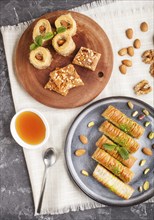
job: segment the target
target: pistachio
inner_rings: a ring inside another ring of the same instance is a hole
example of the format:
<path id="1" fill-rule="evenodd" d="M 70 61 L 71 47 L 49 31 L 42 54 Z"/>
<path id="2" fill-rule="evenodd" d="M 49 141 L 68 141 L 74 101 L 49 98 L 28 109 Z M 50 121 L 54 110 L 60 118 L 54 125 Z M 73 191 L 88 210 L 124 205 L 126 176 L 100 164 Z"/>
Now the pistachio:
<path id="1" fill-rule="evenodd" d="M 150 185 L 149 181 L 145 181 L 143 185 L 143 189 L 146 190 L 148 190 L 150 186 Z"/>
<path id="2" fill-rule="evenodd" d="M 75 151 L 75 155 L 79 157 L 80 156 L 84 155 L 86 152 L 86 150 L 84 149 L 79 149 Z"/>
<path id="3" fill-rule="evenodd" d="M 150 168 L 146 168 L 143 173 L 146 175 L 150 170 Z"/>
<path id="4" fill-rule="evenodd" d="M 119 69 L 122 74 L 126 74 L 127 68 L 125 65 L 121 65 L 120 64 Z"/>
<path id="5" fill-rule="evenodd" d="M 92 127 L 96 124 L 92 121 L 90 122 L 89 122 L 87 126 L 88 126 L 88 128 Z"/>
<path id="6" fill-rule="evenodd" d="M 150 132 L 148 135 L 148 137 L 150 140 L 154 139 L 154 132 Z"/>
<path id="7" fill-rule="evenodd" d="M 138 115 L 138 111 L 134 111 L 132 114 L 132 117 L 134 117 Z"/>
<path id="8" fill-rule="evenodd" d="M 151 123 L 152 122 L 146 121 L 144 124 L 145 127 L 148 127 Z"/>
<path id="9" fill-rule="evenodd" d="M 151 149 L 150 148 L 146 148 L 146 147 L 142 149 L 142 152 L 147 155 L 150 156 L 152 156 L 153 153 Z"/>
<path id="10" fill-rule="evenodd" d="M 139 49 L 141 47 L 141 43 L 139 39 L 136 39 L 133 44 L 134 48 Z"/>
<path id="11" fill-rule="evenodd" d="M 131 46 L 127 48 L 127 52 L 129 56 L 134 56 L 134 50 L 133 46 Z"/>
<path id="12" fill-rule="evenodd" d="M 140 166 L 144 166 L 146 162 L 146 160 L 144 159 L 142 159 L 139 164 Z"/>
<path id="13" fill-rule="evenodd" d="M 86 170 L 82 170 L 81 173 L 85 176 L 89 176 L 89 174 Z"/>
<path id="14" fill-rule="evenodd" d="M 138 189 L 139 192 L 142 192 L 143 190 L 142 186 L 139 186 Z"/>
<path id="15" fill-rule="evenodd" d="M 80 141 L 84 144 L 88 144 L 88 140 L 86 136 L 82 135 L 79 136 Z"/>
<path id="16" fill-rule="evenodd" d="M 149 115 L 149 111 L 145 109 L 143 109 L 142 111 L 147 117 Z"/>
<path id="17" fill-rule="evenodd" d="M 148 30 L 148 24 L 146 22 L 142 22 L 140 26 L 141 31 L 143 32 L 147 32 Z"/>
<path id="18" fill-rule="evenodd" d="M 129 100 L 127 104 L 130 109 L 133 109 L 134 107 L 133 103 L 130 101 Z"/>
<path id="19" fill-rule="evenodd" d="M 134 29 L 130 28 L 126 30 L 126 35 L 128 39 L 132 39 L 133 37 L 133 30 Z"/>
<path id="20" fill-rule="evenodd" d="M 145 116 L 146 115 L 142 114 L 140 115 L 139 115 L 138 119 L 141 120 L 143 120 Z"/>
<path id="21" fill-rule="evenodd" d="M 123 56 L 127 54 L 127 48 L 122 48 L 122 49 L 118 51 L 118 54 L 121 56 Z"/>
<path id="22" fill-rule="evenodd" d="M 127 60 L 122 60 L 122 64 L 123 64 L 128 67 L 131 67 L 132 66 L 132 62 L 133 61 L 129 60 L 125 59 Z"/>

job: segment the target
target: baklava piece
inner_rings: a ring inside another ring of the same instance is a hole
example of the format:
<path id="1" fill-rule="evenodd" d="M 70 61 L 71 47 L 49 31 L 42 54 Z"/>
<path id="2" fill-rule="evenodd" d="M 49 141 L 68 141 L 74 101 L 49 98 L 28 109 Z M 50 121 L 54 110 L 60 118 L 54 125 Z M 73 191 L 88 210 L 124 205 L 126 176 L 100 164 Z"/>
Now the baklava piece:
<path id="1" fill-rule="evenodd" d="M 84 84 L 80 77 L 77 73 L 73 65 L 71 64 L 68 65 L 62 68 L 54 70 L 54 71 L 50 73 L 50 78 L 48 82 L 45 86 L 44 88 L 47 89 L 52 90 L 64 96 L 66 96 L 68 94 L 69 90 L 75 87 L 77 87 L 83 85 L 85 85 Z"/>
<path id="2" fill-rule="evenodd" d="M 95 71 L 96 68 L 99 60 L 101 56 L 101 54 L 94 51 L 88 48 L 82 47 L 80 49 L 73 60 L 73 64 L 75 64 L 89 69 L 93 71 Z"/>

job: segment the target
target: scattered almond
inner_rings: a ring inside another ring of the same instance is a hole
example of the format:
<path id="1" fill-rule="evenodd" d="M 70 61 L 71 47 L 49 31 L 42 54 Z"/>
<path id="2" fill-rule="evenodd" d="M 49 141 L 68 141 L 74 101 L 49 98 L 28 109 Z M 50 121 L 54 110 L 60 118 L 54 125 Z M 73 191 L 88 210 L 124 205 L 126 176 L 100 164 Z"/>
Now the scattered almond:
<path id="1" fill-rule="evenodd" d="M 143 153 L 149 156 L 152 156 L 153 153 L 151 149 L 149 148 L 143 148 L 142 151 Z"/>
<path id="2" fill-rule="evenodd" d="M 147 32 L 148 30 L 148 24 L 146 22 L 142 22 L 140 26 L 141 31 L 143 32 Z"/>
<path id="3" fill-rule="evenodd" d="M 121 65 L 120 64 L 119 69 L 122 74 L 126 74 L 127 69 L 126 65 Z"/>
<path id="4" fill-rule="evenodd" d="M 122 60 L 122 64 L 123 64 L 128 67 L 131 67 L 132 66 L 132 62 L 133 61 L 129 60 L 125 59 L 127 60 Z"/>
<path id="5" fill-rule="evenodd" d="M 138 111 L 134 111 L 132 114 L 132 117 L 134 117 L 138 115 Z"/>
<path id="6" fill-rule="evenodd" d="M 136 39 L 133 44 L 134 48 L 139 49 L 141 47 L 141 43 L 139 39 Z"/>
<path id="7" fill-rule="evenodd" d="M 88 140 L 86 136 L 82 135 L 79 136 L 80 141 L 84 144 L 88 144 Z"/>
<path id="8" fill-rule="evenodd" d="M 126 30 L 126 35 L 128 39 L 132 39 L 133 37 L 133 30 L 134 29 L 130 28 Z"/>
<path id="9" fill-rule="evenodd" d="M 134 56 L 134 50 L 133 46 L 131 46 L 127 48 L 127 52 L 129 56 Z"/>
<path id="10" fill-rule="evenodd" d="M 86 152 L 86 150 L 84 149 L 79 149 L 75 151 L 75 155 L 79 157 L 80 156 L 84 155 Z"/>
<path id="11" fill-rule="evenodd" d="M 122 48 L 122 49 L 118 51 L 118 54 L 121 56 L 123 56 L 127 54 L 127 48 Z"/>
<path id="12" fill-rule="evenodd" d="M 89 174 L 86 170 L 82 170 L 81 173 L 85 176 L 89 176 Z"/>

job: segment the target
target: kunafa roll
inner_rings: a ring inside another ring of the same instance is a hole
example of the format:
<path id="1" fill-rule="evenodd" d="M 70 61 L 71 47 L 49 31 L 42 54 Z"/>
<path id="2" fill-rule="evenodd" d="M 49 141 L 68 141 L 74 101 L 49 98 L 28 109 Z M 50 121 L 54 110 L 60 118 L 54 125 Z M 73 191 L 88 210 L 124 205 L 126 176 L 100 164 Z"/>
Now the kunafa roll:
<path id="1" fill-rule="evenodd" d="M 132 195 L 134 191 L 134 189 L 130 186 L 124 183 L 115 176 L 112 174 L 107 170 L 105 168 L 98 164 L 95 169 L 93 173 L 93 177 L 99 182 L 113 192 L 120 197 L 124 199 L 129 199 Z"/>
<path id="2" fill-rule="evenodd" d="M 58 28 L 62 26 L 63 26 L 68 30 L 64 31 L 71 36 L 73 36 L 77 33 L 76 32 L 77 29 L 75 20 L 73 18 L 69 12 L 68 14 L 62 15 L 56 19 L 55 24 L 56 28 Z"/>
<path id="3" fill-rule="evenodd" d="M 34 27 L 33 32 L 33 39 L 34 41 L 36 37 L 40 35 L 43 36 L 47 33 L 53 33 L 50 23 L 47 19 L 40 19 L 36 24 Z M 45 41 L 47 40 L 43 40 L 43 44 Z"/>
<path id="4" fill-rule="evenodd" d="M 142 136 L 144 132 L 145 129 L 140 125 L 136 122 L 128 117 L 123 113 L 119 110 L 113 106 L 110 105 L 102 114 L 102 116 L 108 120 L 119 128 L 125 132 L 129 134 L 133 137 L 138 138 Z"/>
<path id="5" fill-rule="evenodd" d="M 139 146 L 138 142 L 136 142 L 133 138 L 116 127 L 109 122 L 108 121 L 104 121 L 106 122 L 103 122 L 99 128 L 99 131 L 104 133 L 107 136 L 113 141 L 119 145 L 126 148 L 130 153 L 132 153 L 136 152 L 139 148 Z"/>
<path id="6" fill-rule="evenodd" d="M 40 69 L 45 69 L 50 66 L 50 65 L 52 61 L 52 56 L 50 52 L 47 48 L 42 47 L 38 47 L 37 49 L 31 51 L 29 55 L 29 58 L 30 62 L 35 68 Z"/>
<path id="7" fill-rule="evenodd" d="M 115 175 L 120 178 L 123 182 L 127 183 L 131 181 L 134 176 L 134 173 L 129 169 L 120 163 L 120 162 L 103 150 L 99 148 L 98 147 L 94 153 L 93 152 L 92 158 L 100 164 L 102 165 L 110 171 Z"/>
<path id="8" fill-rule="evenodd" d="M 124 165 L 129 168 L 131 168 L 134 164 L 137 159 L 137 157 L 136 159 L 133 155 L 129 154 L 129 158 L 125 160 L 125 159 L 122 158 L 116 149 L 116 148 L 112 150 L 110 150 L 104 149 L 106 148 L 102 145 L 104 144 L 108 144 L 117 146 L 117 145 L 104 135 L 102 135 L 98 140 L 96 143 L 96 146 L 104 150 L 108 153 L 113 157 L 119 161 Z"/>
<path id="9" fill-rule="evenodd" d="M 76 47 L 74 42 L 71 36 L 65 32 L 58 34 L 53 38 L 52 43 L 53 46 L 56 51 L 63 56 L 68 56 L 75 50 L 75 46 Z"/>

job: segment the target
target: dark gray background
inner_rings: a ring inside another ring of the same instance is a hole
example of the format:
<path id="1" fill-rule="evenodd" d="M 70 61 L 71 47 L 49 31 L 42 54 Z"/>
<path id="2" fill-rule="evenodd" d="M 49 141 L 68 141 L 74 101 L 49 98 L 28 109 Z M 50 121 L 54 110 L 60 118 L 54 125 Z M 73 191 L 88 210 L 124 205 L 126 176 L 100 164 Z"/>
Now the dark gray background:
<path id="1" fill-rule="evenodd" d="M 154 204 L 141 204 L 130 207 L 124 208 L 107 207 L 85 211 L 73 212 L 61 215 L 47 216 L 43 216 L 33 217 L 34 209 L 31 190 L 27 171 L 25 162 L 21 148 L 14 141 L 11 136 L 9 127 L 10 121 L 15 112 L 12 99 L 8 75 L 8 71 L 6 61 L 2 38 L 0 34 L 0 108 L 0 178 L 1 192 L 0 199 L 0 219 L 3 220 L 44 220 L 94 220 L 141 220 L 153 220 L 154 216 Z M 0 26 L 5 25 L 11 25 L 38 17 L 47 12 L 60 9 L 69 9 L 89 2 L 93 2 L 93 0 L 27 0 L 0 0 Z"/>

